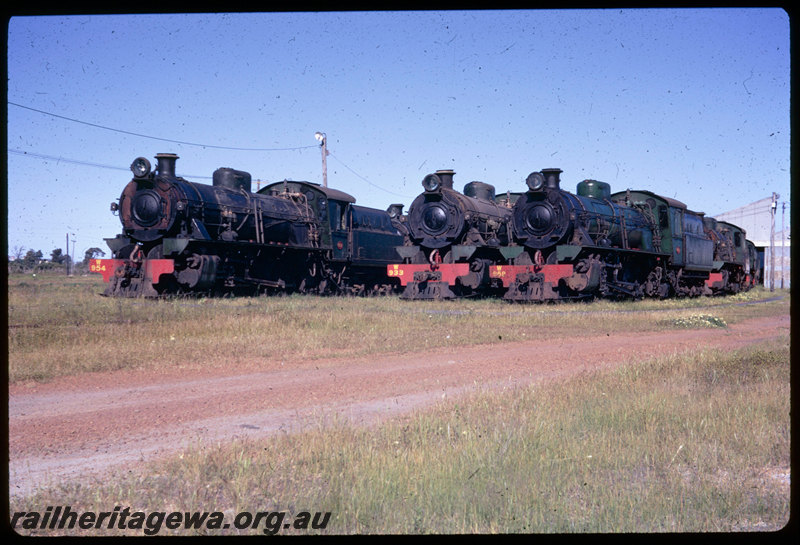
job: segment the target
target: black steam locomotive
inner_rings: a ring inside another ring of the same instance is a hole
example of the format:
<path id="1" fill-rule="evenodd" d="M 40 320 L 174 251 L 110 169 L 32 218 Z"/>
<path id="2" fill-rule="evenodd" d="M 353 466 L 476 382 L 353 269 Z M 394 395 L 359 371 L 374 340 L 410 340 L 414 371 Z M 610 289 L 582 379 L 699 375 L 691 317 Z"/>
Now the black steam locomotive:
<path id="1" fill-rule="evenodd" d="M 746 242 L 744 229 L 705 217 L 703 213 L 690 211 L 682 202 L 645 191 L 628 191 L 611 194 L 609 184 L 586 179 L 578 184 L 576 195 L 560 189 L 560 169 L 546 169 L 530 174 L 527 179 L 528 191 L 515 202 L 512 215 L 511 243 L 503 252 L 509 262 L 490 266 L 490 277 L 501 281 L 506 289 L 505 300 L 525 302 L 594 297 L 654 297 L 710 295 L 720 293 L 734 293 L 752 287 L 755 277 L 755 246 Z"/>
<path id="2" fill-rule="evenodd" d="M 133 297 L 195 292 L 278 291 L 326 294 L 391 293 L 397 286 L 397 281 L 386 277 L 386 266 L 395 260 L 394 247 L 403 242 L 399 229 L 404 227 L 401 205 L 393 205 L 389 212 L 358 206 L 352 195 L 308 182 L 286 181 L 273 183 L 253 193 L 250 173 L 229 168 L 219 168 L 213 174 L 212 185 L 190 182 L 175 174 L 176 154 L 157 154 L 155 171 L 145 157 L 136 158 L 131 166 L 133 177 L 111 209 L 119 214 L 123 229 L 121 234 L 106 240 L 112 252 L 112 259 L 91 260 L 91 270 L 102 274 L 107 284 L 105 295 Z"/>
<path id="3" fill-rule="evenodd" d="M 451 170 L 440 170 L 426 176 L 422 182 L 424 190 L 411 204 L 405 223 L 404 244 L 396 249 L 403 262 L 390 264 L 387 269 L 388 277 L 398 279 L 404 288 L 401 299 L 445 299 L 480 294 L 489 294 L 501 283 L 492 281 L 489 275 L 490 265 L 504 261 L 503 249 L 510 241 L 511 206 L 509 198 L 504 201 L 496 199 L 495 189 L 492 185 L 477 181 L 466 183 L 463 194 L 453 189 L 453 177 L 455 173 Z"/>

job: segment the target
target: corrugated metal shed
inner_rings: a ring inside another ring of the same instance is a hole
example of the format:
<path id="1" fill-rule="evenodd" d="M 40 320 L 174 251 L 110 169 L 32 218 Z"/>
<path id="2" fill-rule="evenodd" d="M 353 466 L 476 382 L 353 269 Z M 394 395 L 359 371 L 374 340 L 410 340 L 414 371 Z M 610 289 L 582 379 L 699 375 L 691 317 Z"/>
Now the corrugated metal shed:
<path id="1" fill-rule="evenodd" d="M 759 248 L 765 250 L 765 271 L 764 276 L 765 286 L 770 287 L 771 277 L 771 263 L 772 255 L 770 249 L 771 245 L 772 213 L 772 202 L 776 201 L 774 233 L 775 269 L 774 288 L 790 287 L 790 256 L 791 252 L 790 239 L 791 230 L 790 225 L 790 204 L 787 199 L 783 200 L 778 196 L 774 199 L 770 196 L 733 210 L 715 216 L 715 219 L 730 222 L 746 230 L 747 237 Z"/>

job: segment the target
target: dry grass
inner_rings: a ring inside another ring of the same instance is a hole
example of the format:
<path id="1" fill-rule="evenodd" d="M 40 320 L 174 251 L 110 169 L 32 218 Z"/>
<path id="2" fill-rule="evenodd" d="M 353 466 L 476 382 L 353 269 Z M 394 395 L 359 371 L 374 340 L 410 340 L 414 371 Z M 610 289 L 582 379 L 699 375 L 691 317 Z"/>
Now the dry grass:
<path id="1" fill-rule="evenodd" d="M 159 300 L 101 298 L 102 282 L 99 276 L 66 278 L 55 274 L 10 275 L 8 291 L 9 381 L 46 381 L 59 376 L 120 369 L 162 369 L 315 359 L 327 357 L 355 357 L 383 353 L 412 351 L 435 347 L 518 341 L 537 337 L 582 336 L 600 335 L 616 331 L 647 331 L 684 327 L 682 320 L 705 308 L 714 323 L 731 324 L 745 318 L 782 312 L 789 307 L 788 296 L 779 301 L 740 305 L 765 299 L 771 294 L 762 289 L 731 298 L 657 301 L 577 303 L 531 306 L 511 305 L 499 300 L 472 300 L 452 302 L 405 302 L 395 298 L 248 297 L 216 299 L 194 298 Z M 708 326 L 707 321 L 689 326 Z"/>
<path id="2" fill-rule="evenodd" d="M 482 533 L 759 531 L 780 529 L 789 519 L 789 500 L 790 434 L 789 337 L 779 342 L 729 353 L 709 350 L 629 364 L 612 372 L 587 374 L 568 381 L 498 393 L 484 393 L 438 405 L 435 409 L 368 430 L 330 422 L 310 431 L 261 440 L 195 447 L 151 468 L 147 475 L 135 475 L 91 489 L 66 485 L 33 496 L 12 506 L 13 510 L 68 503 L 74 509 L 107 510 L 116 504 L 144 510 L 220 510 L 230 516 L 239 511 L 332 511 L 328 533 Z"/>
<path id="3" fill-rule="evenodd" d="M 733 353 L 706 351 L 628 364 L 613 372 L 584 375 L 564 382 L 501 393 L 479 394 L 367 430 L 321 420 L 316 429 L 262 440 L 196 447 L 150 467 L 146 474 L 133 474 L 89 488 L 62 484 L 13 503 L 12 512 L 68 504 L 75 510 L 107 510 L 119 505 L 147 511 L 218 510 L 230 516 L 239 511 L 332 511 L 327 533 L 684 532 L 774 530 L 787 523 L 789 511 L 789 337 L 778 342 Z M 395 298 L 370 299 L 293 297 L 148 301 L 101 298 L 99 277 L 11 276 L 9 280 L 9 380 L 40 380 L 98 370 L 214 365 L 249 360 L 261 362 L 374 354 L 456 344 L 515 341 L 538 336 L 599 335 L 614 331 L 646 331 L 692 327 L 725 327 L 747 318 L 787 313 L 789 292 L 769 293 L 762 289 L 730 298 L 530 306 L 509 305 L 495 300 L 430 303 L 402 302 Z M 759 302 L 783 294 L 782 301 Z"/>

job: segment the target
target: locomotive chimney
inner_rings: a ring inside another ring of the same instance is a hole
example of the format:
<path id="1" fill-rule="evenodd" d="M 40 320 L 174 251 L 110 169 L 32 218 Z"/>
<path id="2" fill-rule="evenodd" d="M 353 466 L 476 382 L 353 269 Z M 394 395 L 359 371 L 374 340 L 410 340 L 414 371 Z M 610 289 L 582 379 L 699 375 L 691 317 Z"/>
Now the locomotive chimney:
<path id="1" fill-rule="evenodd" d="M 546 187 L 555 189 L 559 189 L 560 185 L 560 175 L 563 171 L 557 168 L 548 168 L 541 171 L 545 178 L 545 183 Z"/>
<path id="2" fill-rule="evenodd" d="M 160 153 L 155 156 L 157 163 L 156 169 L 159 175 L 172 178 L 176 177 L 175 172 L 176 161 L 180 157 L 175 154 L 165 153 Z"/>
<path id="3" fill-rule="evenodd" d="M 449 189 L 453 189 L 453 177 L 455 173 L 453 170 L 438 170 L 434 173 L 440 178 L 442 187 Z"/>

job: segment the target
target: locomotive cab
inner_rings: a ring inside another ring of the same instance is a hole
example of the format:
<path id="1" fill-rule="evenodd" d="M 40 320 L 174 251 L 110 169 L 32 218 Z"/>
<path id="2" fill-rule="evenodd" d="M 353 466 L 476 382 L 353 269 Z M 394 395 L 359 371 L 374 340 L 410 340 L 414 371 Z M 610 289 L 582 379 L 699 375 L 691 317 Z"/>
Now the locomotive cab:
<path id="1" fill-rule="evenodd" d="M 647 191 L 628 191 L 614 194 L 610 197 L 614 202 L 642 207 L 652 219 L 657 227 L 654 233 L 657 237 L 661 253 L 669 256 L 664 271 L 672 290 L 679 295 L 692 295 L 711 294 L 715 280 L 714 241 L 707 231 L 710 222 L 705 219 L 704 213 L 691 211 L 682 202 Z"/>
<path id="2" fill-rule="evenodd" d="M 618 192 L 611 195 L 610 200 L 617 205 L 628 207 L 632 206 L 641 210 L 654 226 L 655 250 L 663 254 L 671 254 L 674 264 L 683 264 L 684 257 L 683 240 L 683 232 L 684 212 L 687 208 L 685 204 L 672 198 L 664 197 L 648 191 L 628 191 Z"/>
<path id="3" fill-rule="evenodd" d="M 310 182 L 286 180 L 270 184 L 261 189 L 258 193 L 291 198 L 309 210 L 312 217 L 316 218 L 318 227 L 316 237 L 320 247 L 330 249 L 333 253 L 333 258 L 341 260 L 349 258 L 349 243 L 347 232 L 349 227 L 348 212 L 349 205 L 355 202 L 355 198 L 346 193 Z"/>
<path id="4" fill-rule="evenodd" d="M 259 192 L 275 195 L 296 195 L 312 210 L 319 223 L 318 239 L 320 247 L 329 250 L 334 261 L 346 262 L 354 259 L 379 260 L 390 260 L 394 255 L 393 247 L 402 241 L 390 212 L 358 206 L 354 197 L 344 192 L 309 182 L 289 180 L 268 185 Z M 402 204 L 395 213 L 396 216 L 401 214 Z"/>

